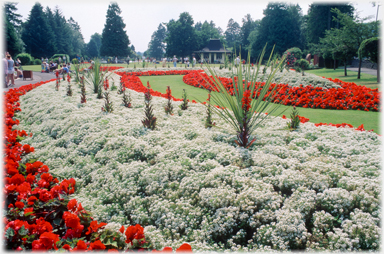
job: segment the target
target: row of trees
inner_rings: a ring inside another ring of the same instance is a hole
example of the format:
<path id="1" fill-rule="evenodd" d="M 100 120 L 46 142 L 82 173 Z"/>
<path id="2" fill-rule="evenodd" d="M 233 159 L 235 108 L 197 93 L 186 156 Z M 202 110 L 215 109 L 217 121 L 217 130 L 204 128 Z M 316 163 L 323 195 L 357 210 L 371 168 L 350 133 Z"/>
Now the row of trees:
<path id="1" fill-rule="evenodd" d="M 307 15 L 303 15 L 300 5 L 286 3 L 269 3 L 264 11 L 264 17 L 260 20 L 253 20 L 249 13 L 242 20 L 241 26 L 231 18 L 224 33 L 220 27 L 216 27 L 213 21 L 195 24 L 191 15 L 187 12 L 181 13 L 178 20 L 171 20 L 167 23 L 161 23 L 153 34 L 149 43 L 148 50 L 144 53 L 149 57 L 160 58 L 164 56 L 171 57 L 176 54 L 178 57 L 189 56 L 194 52 L 206 46 L 210 38 L 219 38 L 227 48 L 245 57 L 250 50 L 251 60 L 255 62 L 266 43 L 268 53 L 275 44 L 275 53 L 282 55 L 288 48 L 299 47 L 304 53 L 319 54 L 325 58 L 341 60 L 345 63 L 354 56 L 358 56 L 358 48 L 363 40 L 378 36 L 378 22 L 367 22 L 354 16 L 354 7 L 346 3 L 328 3 L 324 4 L 320 3 L 311 4 Z M 348 53 L 340 53 L 348 47 Z M 348 46 L 343 41 L 349 41 Z"/>
<path id="2" fill-rule="evenodd" d="M 23 52 L 28 53 L 36 58 L 46 57 L 50 57 L 56 53 L 67 54 L 72 58 L 77 55 L 90 57 L 109 56 L 115 56 L 126 57 L 130 55 L 134 49 L 133 45 L 129 47 L 130 42 L 125 30 L 125 25 L 121 16 L 121 11 L 117 3 L 111 3 L 108 8 L 106 18 L 106 23 L 101 35 L 97 33 L 93 34 L 89 43 L 85 43 L 82 35 L 80 26 L 71 16 L 67 21 L 58 7 L 53 11 L 48 7 L 44 8 L 39 2 L 33 6 L 26 22 L 21 22 L 21 15 L 16 13 L 17 9 L 16 7 L 17 3 L 8 3 L 4 4 L 5 31 L 6 35 L 6 49 L 12 55 L 16 55 Z"/>

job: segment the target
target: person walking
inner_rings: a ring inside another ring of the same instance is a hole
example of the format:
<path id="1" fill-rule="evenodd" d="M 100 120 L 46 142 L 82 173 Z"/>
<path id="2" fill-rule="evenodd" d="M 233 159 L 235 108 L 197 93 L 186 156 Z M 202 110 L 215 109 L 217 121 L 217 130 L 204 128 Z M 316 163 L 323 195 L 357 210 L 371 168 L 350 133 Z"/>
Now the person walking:
<path id="1" fill-rule="evenodd" d="M 10 80 L 11 81 L 11 85 L 10 83 L 9 86 L 13 86 L 15 85 L 14 82 L 14 61 L 11 56 L 9 53 L 7 56 L 8 69 L 7 70 L 7 82 L 6 80 L 7 87 Z"/>
<path id="2" fill-rule="evenodd" d="M 4 77 L 4 87 L 7 88 L 7 76 L 8 66 L 8 62 L 6 58 L 6 54 L 7 55 L 6 53 L 3 59 Z"/>
<path id="3" fill-rule="evenodd" d="M 174 67 L 176 67 L 177 61 L 176 55 L 174 55 L 173 59 L 173 63 Z"/>
<path id="4" fill-rule="evenodd" d="M 196 63 L 196 58 L 194 56 L 193 59 L 192 67 L 195 67 Z"/>

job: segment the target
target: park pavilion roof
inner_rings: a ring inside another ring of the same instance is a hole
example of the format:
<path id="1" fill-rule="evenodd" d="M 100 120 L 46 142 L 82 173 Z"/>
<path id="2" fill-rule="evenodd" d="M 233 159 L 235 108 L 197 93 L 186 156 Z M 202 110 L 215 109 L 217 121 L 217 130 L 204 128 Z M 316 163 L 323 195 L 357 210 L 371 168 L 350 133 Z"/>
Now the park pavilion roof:
<path id="1" fill-rule="evenodd" d="M 210 39 L 210 40 L 207 45 L 202 50 L 198 51 L 195 52 L 197 53 L 230 53 L 230 51 L 226 50 L 225 50 L 223 45 L 219 39 Z"/>

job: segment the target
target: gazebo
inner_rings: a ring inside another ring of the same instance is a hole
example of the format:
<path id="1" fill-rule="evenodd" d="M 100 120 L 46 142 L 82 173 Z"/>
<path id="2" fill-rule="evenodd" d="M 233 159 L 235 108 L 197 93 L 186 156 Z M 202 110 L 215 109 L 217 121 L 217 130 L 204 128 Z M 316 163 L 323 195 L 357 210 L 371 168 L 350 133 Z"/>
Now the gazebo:
<path id="1" fill-rule="evenodd" d="M 226 50 L 223 45 L 219 39 L 210 39 L 210 40 L 206 47 L 198 51 L 195 51 L 196 54 L 200 55 L 200 60 L 204 60 L 205 62 L 212 63 L 224 63 L 225 59 L 225 54 L 231 55 L 231 51 Z"/>

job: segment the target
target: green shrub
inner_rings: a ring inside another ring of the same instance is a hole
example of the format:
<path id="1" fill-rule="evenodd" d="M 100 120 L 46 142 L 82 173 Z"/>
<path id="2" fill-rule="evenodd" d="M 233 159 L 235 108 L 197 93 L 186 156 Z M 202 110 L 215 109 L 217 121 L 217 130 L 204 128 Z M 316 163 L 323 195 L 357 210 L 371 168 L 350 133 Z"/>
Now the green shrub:
<path id="1" fill-rule="evenodd" d="M 296 47 L 292 47 L 294 48 L 287 49 L 284 53 L 284 56 L 286 56 L 286 60 L 285 61 L 288 67 L 293 67 L 297 59 L 301 59 L 303 55 L 302 50 Z"/>
<path id="2" fill-rule="evenodd" d="M 71 62 L 73 63 L 71 64 L 79 64 L 79 63 L 77 58 L 73 58 Z"/>
<path id="3" fill-rule="evenodd" d="M 309 64 L 307 60 L 303 59 L 299 59 L 301 60 L 298 60 L 295 62 L 295 66 L 300 68 L 302 72 L 302 76 L 304 76 L 304 70 L 307 70 L 309 68 Z"/>
<path id="4" fill-rule="evenodd" d="M 22 65 L 28 65 L 32 62 L 32 58 L 30 54 L 26 53 L 22 53 L 18 54 L 15 58 L 15 59 L 19 58 L 21 62 Z"/>
<path id="5" fill-rule="evenodd" d="M 36 59 L 33 61 L 34 65 L 41 65 L 42 63 L 43 62 L 39 59 Z"/>

